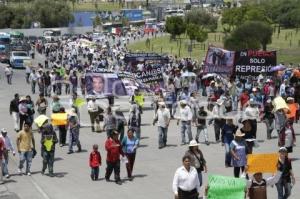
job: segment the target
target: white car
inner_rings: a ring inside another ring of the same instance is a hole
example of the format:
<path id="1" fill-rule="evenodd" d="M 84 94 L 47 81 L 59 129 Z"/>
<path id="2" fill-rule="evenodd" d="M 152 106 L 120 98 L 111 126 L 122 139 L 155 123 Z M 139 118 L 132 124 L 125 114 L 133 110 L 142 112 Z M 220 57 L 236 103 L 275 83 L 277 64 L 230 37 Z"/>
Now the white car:
<path id="1" fill-rule="evenodd" d="M 25 68 L 24 61 L 27 62 L 24 60 L 31 60 L 31 58 L 28 53 L 29 52 L 23 51 L 11 51 L 10 56 L 10 64 L 12 68 Z"/>

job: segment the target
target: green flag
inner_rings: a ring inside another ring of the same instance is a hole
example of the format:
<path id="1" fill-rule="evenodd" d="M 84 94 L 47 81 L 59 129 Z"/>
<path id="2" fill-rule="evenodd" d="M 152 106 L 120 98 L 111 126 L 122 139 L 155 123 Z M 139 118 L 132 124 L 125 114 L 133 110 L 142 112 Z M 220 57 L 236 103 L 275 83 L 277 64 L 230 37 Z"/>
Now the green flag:
<path id="1" fill-rule="evenodd" d="M 209 175 L 209 180 L 208 187 L 209 185 L 208 195 L 208 199 L 244 199 L 245 197 L 246 180 L 245 179 L 230 177 L 214 175 Z"/>
<path id="2" fill-rule="evenodd" d="M 77 98 L 74 103 L 74 104 L 76 107 L 80 107 L 84 105 L 86 103 L 85 99 L 81 98 Z"/>

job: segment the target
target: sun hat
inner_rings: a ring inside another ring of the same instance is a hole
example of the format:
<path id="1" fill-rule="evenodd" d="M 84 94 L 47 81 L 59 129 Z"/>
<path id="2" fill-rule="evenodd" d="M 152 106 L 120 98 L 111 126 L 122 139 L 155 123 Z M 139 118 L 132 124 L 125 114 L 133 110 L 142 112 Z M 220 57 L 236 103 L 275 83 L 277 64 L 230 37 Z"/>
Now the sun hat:
<path id="1" fill-rule="evenodd" d="M 191 140 L 189 144 L 189 147 L 198 146 L 199 146 L 199 142 L 198 144 L 196 140 Z"/>
<path id="2" fill-rule="evenodd" d="M 288 96 L 287 101 L 293 101 L 295 99 L 293 97 L 289 97 Z"/>
<path id="3" fill-rule="evenodd" d="M 24 101 L 26 101 L 27 100 L 25 96 L 21 96 L 23 97 L 20 97 L 19 102 Z"/>
<path id="4" fill-rule="evenodd" d="M 246 134 L 243 133 L 239 130 L 235 133 L 236 138 L 237 137 L 242 137 Z"/>
<path id="5" fill-rule="evenodd" d="M 1 131 L 1 133 L 7 133 L 7 130 L 4 128 L 2 128 Z"/>
<path id="6" fill-rule="evenodd" d="M 163 106 L 167 105 L 165 103 L 165 102 L 162 101 L 158 103 L 158 105 Z"/>
<path id="7" fill-rule="evenodd" d="M 285 147 L 280 147 L 279 150 L 279 152 L 288 152 L 287 148 Z"/>
<path id="8" fill-rule="evenodd" d="M 182 100 L 181 99 L 180 104 L 185 104 L 186 106 L 187 102 L 186 100 Z"/>
<path id="9" fill-rule="evenodd" d="M 224 101 L 221 99 L 219 99 L 215 102 L 216 104 L 221 106 L 222 105 Z"/>

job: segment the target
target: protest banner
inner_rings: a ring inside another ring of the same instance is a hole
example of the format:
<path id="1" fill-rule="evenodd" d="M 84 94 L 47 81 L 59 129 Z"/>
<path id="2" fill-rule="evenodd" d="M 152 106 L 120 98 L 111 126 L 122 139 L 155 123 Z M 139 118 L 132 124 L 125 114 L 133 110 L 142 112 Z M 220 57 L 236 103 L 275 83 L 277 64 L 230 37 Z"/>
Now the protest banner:
<path id="1" fill-rule="evenodd" d="M 271 153 L 269 154 L 249 154 L 247 157 L 247 165 L 248 167 L 247 172 L 250 173 L 262 172 L 263 173 L 276 173 L 277 169 L 278 155 L 277 153 Z"/>
<path id="2" fill-rule="evenodd" d="M 206 55 L 204 66 L 204 73 L 214 73 L 223 74 L 229 76 L 232 74 L 233 67 L 234 63 L 235 52 L 233 51 L 229 51 L 221 48 L 213 47 L 209 47 L 209 48 Z"/>
<path id="3" fill-rule="evenodd" d="M 66 125 L 67 123 L 67 113 L 53 113 L 51 116 L 51 121 L 52 125 L 57 126 L 62 125 Z"/>
<path id="4" fill-rule="evenodd" d="M 215 175 L 209 175 L 208 180 L 208 188 L 209 186 L 208 193 L 208 199 L 244 199 L 245 197 L 246 180 L 245 179 L 230 177 Z"/>
<path id="5" fill-rule="evenodd" d="M 250 50 L 247 50 L 243 51 L 238 51 L 235 53 L 234 66 L 234 74 L 238 76 L 249 77 L 256 77 L 260 74 L 262 73 L 266 75 L 271 75 L 270 70 L 272 66 L 276 66 L 277 59 L 276 56 L 276 51 L 262 51 Z"/>
<path id="6" fill-rule="evenodd" d="M 86 88 L 88 96 L 87 97 L 91 96 L 95 96 L 96 98 L 100 98 L 113 95 L 114 96 L 123 96 L 127 94 L 124 86 L 121 80 L 118 76 L 118 75 L 110 71 L 103 69 L 99 68 L 92 71 L 87 71 L 85 78 L 86 82 Z"/>
<path id="7" fill-rule="evenodd" d="M 142 83 L 146 83 L 159 82 L 163 81 L 163 76 L 161 68 L 152 68 L 151 70 L 141 71 L 136 72 L 135 74 L 137 79 L 141 81 Z"/>

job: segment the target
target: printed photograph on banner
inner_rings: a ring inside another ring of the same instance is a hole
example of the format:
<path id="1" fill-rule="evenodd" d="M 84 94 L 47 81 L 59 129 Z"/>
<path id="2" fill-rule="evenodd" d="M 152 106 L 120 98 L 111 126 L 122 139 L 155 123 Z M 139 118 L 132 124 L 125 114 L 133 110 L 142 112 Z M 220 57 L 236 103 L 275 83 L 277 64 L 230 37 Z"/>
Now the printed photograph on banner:
<path id="1" fill-rule="evenodd" d="M 125 87 L 123 83 L 119 78 L 117 74 L 112 73 L 108 73 L 90 72 L 86 74 L 86 87 L 87 93 L 88 95 L 92 95 L 98 97 L 103 97 L 111 95 L 118 96 L 122 96 L 127 95 L 127 93 Z"/>
<path id="2" fill-rule="evenodd" d="M 229 51 L 221 48 L 215 47 L 209 47 L 206 57 L 205 62 L 204 72 L 207 73 L 218 73 L 231 75 L 233 69 L 234 61 L 234 57 L 235 52 L 233 51 Z"/>

